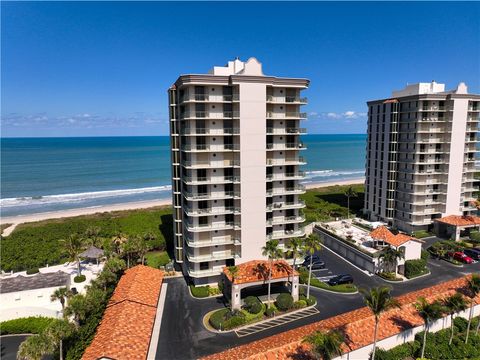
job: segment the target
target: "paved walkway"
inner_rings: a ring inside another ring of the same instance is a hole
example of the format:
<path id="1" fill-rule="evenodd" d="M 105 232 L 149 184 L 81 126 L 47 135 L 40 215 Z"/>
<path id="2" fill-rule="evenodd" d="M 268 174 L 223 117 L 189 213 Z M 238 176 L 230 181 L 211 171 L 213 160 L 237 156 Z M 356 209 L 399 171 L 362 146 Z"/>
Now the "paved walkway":
<path id="1" fill-rule="evenodd" d="M 318 314 L 319 312 L 315 307 L 311 307 L 306 309 L 295 312 L 291 314 L 286 314 L 281 316 L 277 318 L 273 318 L 270 320 L 263 321 L 260 323 L 247 326 L 235 331 L 235 332 L 238 337 L 242 337 L 254 334 L 274 327 L 295 321 L 312 315 Z"/>

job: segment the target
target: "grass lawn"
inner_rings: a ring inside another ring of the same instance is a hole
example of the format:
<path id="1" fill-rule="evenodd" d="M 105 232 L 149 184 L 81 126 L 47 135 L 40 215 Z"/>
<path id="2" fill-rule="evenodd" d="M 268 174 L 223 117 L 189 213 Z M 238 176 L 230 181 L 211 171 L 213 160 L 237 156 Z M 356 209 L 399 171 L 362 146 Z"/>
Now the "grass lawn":
<path id="1" fill-rule="evenodd" d="M 350 187 L 350 185 L 337 185 L 321 188 L 308 190 L 305 194 L 301 195 L 301 199 L 305 200 L 306 206 L 304 212 L 307 224 L 316 221 L 326 221 L 334 219 L 336 217 L 346 217 L 348 212 L 347 207 L 347 197 L 344 195 L 346 190 Z M 350 197 L 350 214 L 359 214 L 364 205 L 364 184 L 351 185 L 351 186 L 357 194 L 357 197 Z"/>
<path id="2" fill-rule="evenodd" d="M 54 265 L 66 262 L 68 259 L 59 240 L 67 238 L 70 234 L 84 234 L 87 228 L 92 227 L 100 228 L 99 238 L 110 238 L 119 232 L 129 236 L 150 233 L 154 234 L 158 240 L 159 248 L 166 248 L 170 252 L 173 238 L 172 211 L 170 206 L 145 209 L 109 212 L 67 218 L 47 220 L 33 223 L 21 224 L 7 237 L 1 239 L 2 257 L 1 269 L 7 271 L 21 271 L 29 268 L 42 267 L 47 264 Z"/>
<path id="3" fill-rule="evenodd" d="M 146 265 L 157 269 L 165 265 L 170 262 L 170 258 L 167 252 L 165 251 L 153 251 L 149 252 L 145 255 Z"/>

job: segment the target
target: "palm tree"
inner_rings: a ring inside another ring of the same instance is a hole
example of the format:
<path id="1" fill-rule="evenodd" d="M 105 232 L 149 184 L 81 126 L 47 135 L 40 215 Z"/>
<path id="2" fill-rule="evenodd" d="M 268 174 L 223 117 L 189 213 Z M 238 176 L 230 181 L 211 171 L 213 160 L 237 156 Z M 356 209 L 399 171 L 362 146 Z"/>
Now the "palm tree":
<path id="1" fill-rule="evenodd" d="M 62 288 L 58 288 L 52 293 L 51 298 L 51 302 L 58 301 L 56 300 L 60 301 L 62 308 L 62 312 L 64 312 L 65 308 L 65 300 L 71 296 L 71 292 L 65 287 Z"/>
<path id="2" fill-rule="evenodd" d="M 262 255 L 267 257 L 269 261 L 268 284 L 268 308 L 270 307 L 271 291 L 271 278 L 273 265 L 273 261 L 281 257 L 282 257 L 282 252 L 279 248 L 279 241 L 277 240 L 269 240 L 271 241 L 267 241 L 266 245 L 262 248 Z"/>
<path id="3" fill-rule="evenodd" d="M 65 316 L 73 316 L 74 321 L 77 327 L 79 327 L 81 321 L 85 320 L 88 312 L 88 304 L 84 295 L 80 294 L 75 294 L 77 295 L 72 296 L 69 301 L 67 306 L 65 309 Z"/>
<path id="4" fill-rule="evenodd" d="M 136 251 L 136 246 L 135 242 L 132 238 L 128 238 L 127 241 L 123 242 L 120 246 L 120 253 L 122 256 L 126 256 L 127 262 L 127 268 L 130 268 L 130 263 L 131 257 Z"/>
<path id="5" fill-rule="evenodd" d="M 432 303 L 428 303 L 424 297 L 420 297 L 414 305 L 418 312 L 424 321 L 425 326 L 424 327 L 423 341 L 421 353 L 421 358 L 424 358 L 425 349 L 428 330 L 431 323 L 436 320 L 441 319 L 445 310 L 440 301 L 436 300 Z"/>
<path id="6" fill-rule="evenodd" d="M 81 273 L 81 267 L 79 255 L 82 251 L 84 246 L 83 240 L 77 235 L 79 234 L 71 234 L 67 239 L 61 240 L 59 240 L 63 243 L 65 251 L 66 251 L 70 259 L 70 261 L 76 261 L 77 263 L 77 272 L 80 277 Z"/>
<path id="7" fill-rule="evenodd" d="M 135 246 L 134 245 L 137 254 L 140 258 L 141 260 L 141 264 L 144 265 L 145 261 L 145 256 L 147 252 L 151 250 L 151 247 L 147 241 L 144 237 L 136 236 L 133 239 Z"/>
<path id="8" fill-rule="evenodd" d="M 370 310 L 373 314 L 375 319 L 375 323 L 372 355 L 371 359 L 375 359 L 376 346 L 377 338 L 378 326 L 381 314 L 395 307 L 400 307 L 399 303 L 396 299 L 391 296 L 391 288 L 384 286 L 371 288 L 370 290 L 360 289 L 360 291 L 364 297 L 364 301 L 366 305 Z"/>
<path id="9" fill-rule="evenodd" d="M 107 291 L 107 287 L 111 284 L 115 282 L 117 278 L 117 275 L 108 268 L 104 268 L 102 271 L 94 281 L 98 284 L 98 286 L 102 287 L 104 291 Z"/>
<path id="10" fill-rule="evenodd" d="M 65 320 L 60 320 L 56 319 L 47 326 L 44 331 L 45 336 L 49 339 L 52 344 L 54 348 L 59 348 L 59 359 L 63 360 L 63 340 L 68 337 L 74 332 L 74 328 L 72 324 Z"/>
<path id="11" fill-rule="evenodd" d="M 100 231 L 101 233 L 101 228 L 97 226 L 89 226 L 85 231 L 84 235 L 88 244 L 89 245 L 98 246 Z"/>
<path id="12" fill-rule="evenodd" d="M 125 234 L 118 232 L 120 233 L 116 233 L 114 237 L 112 239 L 113 245 L 114 243 L 116 253 L 120 255 L 121 253 L 121 245 L 127 242 L 128 240 L 127 234 L 126 236 Z"/>
<path id="13" fill-rule="evenodd" d="M 233 285 L 236 278 L 239 272 L 238 266 L 230 266 L 229 265 L 228 270 L 232 278 L 232 279 L 231 283 L 233 287 Z M 233 313 L 233 301 L 231 301 L 231 310 Z M 232 298 L 231 300 L 233 300 Z"/>
<path id="14" fill-rule="evenodd" d="M 52 353 L 52 344 L 46 336 L 42 335 L 34 335 L 29 337 L 20 344 L 17 354 L 17 360 L 40 360 L 46 355 Z"/>
<path id="15" fill-rule="evenodd" d="M 395 249 L 391 247 L 387 247 L 380 255 L 379 258 L 381 258 L 383 262 L 383 263 L 387 265 L 387 269 L 390 270 L 393 266 L 391 265 L 394 265 L 394 271 L 396 276 L 397 272 L 397 261 L 403 258 L 404 258 L 404 252 Z"/>
<path id="16" fill-rule="evenodd" d="M 104 266 L 104 270 L 107 269 L 114 273 L 118 275 L 126 269 L 126 264 L 124 260 L 117 257 L 113 257 L 107 261 Z"/>
<path id="17" fill-rule="evenodd" d="M 465 341 L 465 344 L 467 344 L 469 336 L 470 329 L 471 323 L 473 316 L 473 311 L 475 304 L 475 300 L 476 296 L 480 293 L 480 274 L 472 274 L 471 279 L 467 279 L 467 288 L 469 295 L 471 299 L 471 303 L 469 315 L 469 319 L 467 329 Z M 479 328 L 477 325 L 477 329 L 476 331 L 478 334 L 478 330 Z M 480 319 L 479 322 L 480 324 Z"/>
<path id="18" fill-rule="evenodd" d="M 454 330 L 454 314 L 459 313 L 457 312 L 463 311 L 468 307 L 464 298 L 460 293 L 456 292 L 456 293 L 446 298 L 442 301 L 445 310 L 449 313 L 451 321 L 451 333 L 449 341 L 449 345 L 451 345 L 453 340 Z"/>
<path id="19" fill-rule="evenodd" d="M 296 259 L 300 252 L 302 248 L 303 244 L 303 239 L 299 238 L 292 238 L 289 243 L 287 247 L 288 249 L 288 254 L 293 256 L 293 271 L 295 271 L 296 267 Z"/>
<path id="20" fill-rule="evenodd" d="M 325 360 L 330 360 L 335 357 L 339 356 L 341 353 L 341 347 L 344 342 L 344 335 L 339 331 L 332 330 L 326 333 L 318 331 L 306 337 L 304 341 L 312 345 L 312 350 L 314 354 L 320 357 Z"/>
<path id="21" fill-rule="evenodd" d="M 350 216 L 350 198 L 358 196 L 356 192 L 354 191 L 352 186 L 350 186 L 345 192 L 344 194 L 347 198 L 347 216 L 348 220 Z"/>
<path id="22" fill-rule="evenodd" d="M 310 255 L 310 259 L 309 274 L 307 288 L 307 299 L 309 299 L 310 292 L 310 288 L 312 272 L 312 266 L 313 256 L 316 252 L 321 250 L 322 249 L 321 245 L 321 241 L 317 234 L 311 233 L 304 241 L 303 246 L 303 250 L 305 253 Z"/>

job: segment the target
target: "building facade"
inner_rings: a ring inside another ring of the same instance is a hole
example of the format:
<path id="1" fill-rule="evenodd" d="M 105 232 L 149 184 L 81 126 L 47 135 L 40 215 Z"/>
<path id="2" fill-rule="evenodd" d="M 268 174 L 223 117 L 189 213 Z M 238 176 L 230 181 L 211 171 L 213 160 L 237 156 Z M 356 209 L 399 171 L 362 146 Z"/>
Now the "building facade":
<path id="1" fill-rule="evenodd" d="M 229 61 L 226 67 L 215 67 L 206 75 L 181 75 L 169 90 L 172 167 L 172 185 L 174 217 L 175 259 L 196 284 L 216 282 L 224 267 L 252 260 L 263 259 L 262 248 L 269 239 L 278 239 L 281 247 L 286 247 L 290 238 L 304 236 L 302 209 L 305 205 L 298 197 L 306 190 L 299 182 L 305 174 L 299 168 L 306 162 L 300 154 L 305 148 L 299 137 L 306 131 L 299 124 L 307 115 L 299 110 L 306 102 L 300 92 L 308 87 L 309 81 L 305 79 L 282 78 L 263 75 L 262 66 L 256 59 L 250 58 L 246 63 L 239 60 Z"/>
<path id="2" fill-rule="evenodd" d="M 393 92 L 392 97 L 368 102 L 368 134 L 366 154 L 366 164 L 365 211 L 370 219 L 383 221 L 400 230 L 410 232 L 418 230 L 431 229 L 434 219 L 449 215 L 470 215 L 477 212 L 474 203 L 474 177 L 477 148 L 477 138 L 480 109 L 480 95 L 468 94 L 466 85 L 461 82 L 455 90 L 445 92 L 445 85 L 432 82 L 410 85 L 402 90 Z"/>

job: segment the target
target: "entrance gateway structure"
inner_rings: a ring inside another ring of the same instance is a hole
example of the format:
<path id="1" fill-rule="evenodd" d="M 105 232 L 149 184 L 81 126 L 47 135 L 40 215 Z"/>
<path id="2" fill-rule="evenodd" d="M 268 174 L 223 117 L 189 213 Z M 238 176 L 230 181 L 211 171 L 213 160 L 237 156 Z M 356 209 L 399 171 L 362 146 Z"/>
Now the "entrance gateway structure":
<path id="1" fill-rule="evenodd" d="M 230 292 L 232 307 L 234 309 L 240 309 L 242 304 L 241 299 L 241 290 L 248 287 L 268 284 L 270 271 L 271 270 L 271 283 L 282 282 L 290 282 L 290 291 L 294 301 L 298 301 L 299 295 L 299 273 L 291 268 L 293 267 L 283 260 L 279 260 L 271 262 L 264 260 L 253 260 L 236 266 L 237 270 L 233 278 L 228 266 L 223 268 L 223 274 L 225 287 L 224 292 L 227 296 Z"/>

